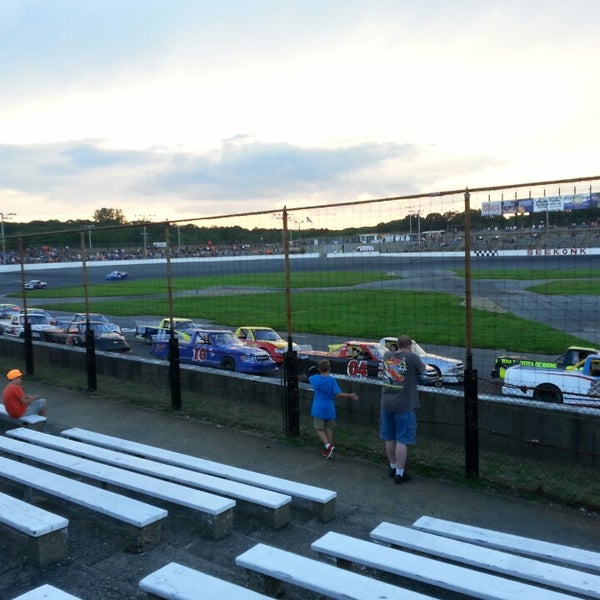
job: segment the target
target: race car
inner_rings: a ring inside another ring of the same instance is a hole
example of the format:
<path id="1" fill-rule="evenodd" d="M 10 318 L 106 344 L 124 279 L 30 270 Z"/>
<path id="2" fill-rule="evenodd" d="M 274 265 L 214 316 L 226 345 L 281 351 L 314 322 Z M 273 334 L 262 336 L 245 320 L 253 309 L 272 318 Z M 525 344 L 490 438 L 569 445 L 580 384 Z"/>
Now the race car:
<path id="1" fill-rule="evenodd" d="M 35 279 L 34 279 L 27 281 L 24 285 L 24 289 L 32 290 L 39 289 L 44 289 L 48 286 L 47 282 Z"/>
<path id="2" fill-rule="evenodd" d="M 261 375 L 273 373 L 279 369 L 267 351 L 260 348 L 251 347 L 246 345 L 229 330 L 209 329 L 194 331 L 189 341 L 178 340 L 180 362 L 250 374 Z M 167 359 L 169 351 L 169 340 L 166 336 L 161 338 L 155 338 L 152 344 L 151 355 L 160 359 Z"/>
<path id="3" fill-rule="evenodd" d="M 329 360 L 332 373 L 345 375 L 356 378 L 380 378 L 382 374 L 381 366 L 386 347 L 377 342 L 371 341 L 357 341 L 353 340 L 331 346 L 329 351 L 305 351 L 298 359 L 298 372 L 306 374 L 313 372 L 320 360 L 325 359 Z M 421 375 L 420 383 L 424 385 L 441 385 L 441 380 L 436 370 L 431 365 L 426 365 L 426 371 Z"/>
<path id="4" fill-rule="evenodd" d="M 284 355 L 288 348 L 288 343 L 275 331 L 271 328 L 267 327 L 245 326 L 237 329 L 234 335 L 243 341 L 246 345 L 261 348 L 267 351 L 276 363 L 282 363 L 284 359 Z M 300 347 L 294 342 L 291 349 L 298 351 Z"/>
<path id="5" fill-rule="evenodd" d="M 589 356 L 595 354 L 600 354 L 600 350 L 594 348 L 588 347 L 571 346 L 562 354 L 554 359 L 548 360 L 538 360 L 522 355 L 503 355 L 496 357 L 494 367 L 491 373 L 491 378 L 497 378 L 504 379 L 506 371 L 509 367 L 517 365 L 550 369 L 557 369 L 568 370 Z"/>
<path id="6" fill-rule="evenodd" d="M 118 325 L 101 321 L 89 321 L 89 327 L 93 331 L 94 339 L 94 346 L 96 350 L 119 352 L 131 352 L 131 347 L 123 335 Z M 65 344 L 76 346 L 85 346 L 86 338 L 87 323 L 83 321 L 69 323 Z"/>
<path id="7" fill-rule="evenodd" d="M 430 365 L 436 369 L 443 383 L 462 383 L 464 380 L 464 364 L 461 360 L 430 353 L 412 339 L 412 352 L 419 356 L 423 362 Z M 380 339 L 380 343 L 390 350 L 397 350 L 397 337 L 388 337 Z"/>
<path id="8" fill-rule="evenodd" d="M 123 271 L 112 271 L 105 276 L 105 280 L 109 281 L 122 280 L 127 279 L 128 277 L 128 273 Z"/>

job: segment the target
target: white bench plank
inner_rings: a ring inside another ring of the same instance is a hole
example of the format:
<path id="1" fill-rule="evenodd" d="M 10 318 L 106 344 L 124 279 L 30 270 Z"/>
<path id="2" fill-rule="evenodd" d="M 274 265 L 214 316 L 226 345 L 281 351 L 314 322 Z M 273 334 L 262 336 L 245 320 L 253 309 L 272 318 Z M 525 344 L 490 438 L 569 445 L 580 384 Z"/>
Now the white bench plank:
<path id="1" fill-rule="evenodd" d="M 205 532 L 208 536 L 219 538 L 231 533 L 233 524 L 232 512 L 235 505 L 234 501 L 199 490 L 96 462 L 73 455 L 60 452 L 18 440 L 0 436 L 0 450 L 79 475 L 187 507 L 197 512 L 201 517 L 201 523 L 206 525 Z"/>
<path id="2" fill-rule="evenodd" d="M 327 521 L 335 518 L 335 505 L 337 493 L 331 490 L 236 467 L 169 450 L 103 434 L 79 428 L 72 428 L 61 432 L 63 436 L 100 446 L 113 449 L 162 462 L 267 489 L 310 502 L 315 513 L 320 520 Z"/>
<path id="3" fill-rule="evenodd" d="M 137 536 L 134 541 L 138 548 L 156 543 L 160 536 L 160 524 L 167 516 L 167 511 L 131 498 L 53 473 L 48 472 L 36 467 L 12 460 L 0 456 L 0 476 L 23 485 L 87 508 L 113 518 L 136 528 Z"/>
<path id="4" fill-rule="evenodd" d="M 356 563 L 383 571 L 486 600 L 518 600 L 540 598 L 547 600 L 564 600 L 576 598 L 573 596 L 541 588 L 528 584 L 473 570 L 384 546 L 333 532 L 329 532 L 314 542 L 310 548 L 320 553 L 341 559 L 349 563 Z"/>
<path id="5" fill-rule="evenodd" d="M 597 571 L 600 571 L 600 553 L 573 547 L 500 532 L 427 516 L 423 516 L 414 523 L 413 527 L 436 534 L 493 548 L 540 558 Z"/>
<path id="6" fill-rule="evenodd" d="M 310 590 L 336 600 L 372 600 L 376 599 L 397 600 L 431 600 L 431 597 L 355 573 L 338 567 L 263 544 L 258 544 L 236 558 L 236 565 L 258 573 L 271 579 Z"/>
<path id="7" fill-rule="evenodd" d="M 511 576 L 578 593 L 600 598 L 600 576 L 546 562 L 476 545 L 469 543 L 386 522 L 382 522 L 370 534 L 371 538 L 380 542 L 409 549 Z"/>
<path id="8" fill-rule="evenodd" d="M 36 444 L 62 452 L 66 452 L 119 467 L 200 489 L 240 501 L 243 507 L 251 512 L 263 515 L 267 523 L 278 529 L 289 523 L 289 512 L 290 496 L 261 488 L 168 464 L 81 442 L 24 428 L 6 431 L 9 437 Z"/>
<path id="9" fill-rule="evenodd" d="M 174 562 L 172 562 L 143 578 L 139 583 L 139 588 L 149 594 L 167 600 L 197 600 L 201 589 L 202 600 L 222 600 L 226 599 L 241 600 L 267 600 L 269 597 L 251 590 Z"/>
<path id="10" fill-rule="evenodd" d="M 16 425 L 22 425 L 30 427 L 40 427 L 44 426 L 48 419 L 44 416 L 38 415 L 29 415 L 18 418 L 14 418 L 9 415 L 6 410 L 4 404 L 0 402 L 0 419 L 10 422 Z"/>
<path id="11" fill-rule="evenodd" d="M 42 536 L 55 531 L 67 528 L 69 523 L 67 519 L 11 496 L 0 492 L 0 522 L 13 528 L 28 536 L 35 537 Z"/>
<path id="12" fill-rule="evenodd" d="M 14 600 L 80 600 L 79 598 L 50 585 L 46 584 L 41 586 L 12 599 Z"/>
<path id="13" fill-rule="evenodd" d="M 29 554 L 34 563 L 39 566 L 45 566 L 68 559 L 68 519 L 45 510 L 19 499 L 0 492 L 0 523 L 26 536 L 29 542 Z"/>

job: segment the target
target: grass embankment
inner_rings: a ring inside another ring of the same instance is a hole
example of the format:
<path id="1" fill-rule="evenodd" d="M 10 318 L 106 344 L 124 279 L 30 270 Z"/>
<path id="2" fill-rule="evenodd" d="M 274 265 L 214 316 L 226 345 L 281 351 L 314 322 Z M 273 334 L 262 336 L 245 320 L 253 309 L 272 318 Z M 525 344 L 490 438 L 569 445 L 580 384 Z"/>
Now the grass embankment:
<path id="1" fill-rule="evenodd" d="M 293 330 L 297 333 L 308 333 L 366 339 L 375 339 L 409 330 L 420 343 L 432 345 L 465 346 L 466 317 L 462 297 L 438 292 L 389 289 L 375 284 L 399 277 L 383 273 L 349 273 L 311 272 L 292 274 L 290 289 Z M 280 331 L 287 330 L 287 307 L 281 274 L 247 274 L 223 276 L 174 278 L 171 283 L 174 314 L 217 324 L 268 325 Z M 560 354 L 568 345 L 590 345 L 591 341 L 566 334 L 542 323 L 522 319 L 509 314 L 474 308 L 472 312 L 472 346 L 478 348 L 508 348 L 527 353 Z M 164 279 L 126 281 L 88 286 L 89 310 L 116 316 L 169 315 L 168 290 Z M 46 308 L 52 310 L 85 312 L 84 289 L 79 286 L 36 291 L 36 298 L 47 298 Z M 356 288 L 361 284 L 375 285 L 373 289 Z M 61 303 L 53 303 L 53 299 L 61 299 Z M 72 297 L 74 302 L 64 302 Z"/>

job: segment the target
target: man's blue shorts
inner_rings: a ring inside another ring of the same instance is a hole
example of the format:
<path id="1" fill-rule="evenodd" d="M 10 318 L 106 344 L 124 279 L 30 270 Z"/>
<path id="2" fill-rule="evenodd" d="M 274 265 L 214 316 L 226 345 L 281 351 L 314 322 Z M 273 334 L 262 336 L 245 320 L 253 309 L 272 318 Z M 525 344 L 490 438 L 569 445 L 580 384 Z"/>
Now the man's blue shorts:
<path id="1" fill-rule="evenodd" d="M 416 442 L 416 437 L 417 423 L 415 411 L 401 412 L 398 413 L 382 410 L 380 417 L 380 438 L 386 441 L 390 441 L 394 440 L 405 445 L 414 445 Z"/>

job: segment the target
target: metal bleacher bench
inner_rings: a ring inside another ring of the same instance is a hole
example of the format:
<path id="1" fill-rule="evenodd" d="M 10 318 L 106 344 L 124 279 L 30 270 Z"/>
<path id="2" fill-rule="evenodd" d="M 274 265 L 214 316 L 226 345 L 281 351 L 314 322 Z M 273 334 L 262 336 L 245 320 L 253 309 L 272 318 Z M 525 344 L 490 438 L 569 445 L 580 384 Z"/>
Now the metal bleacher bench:
<path id="1" fill-rule="evenodd" d="M 156 544 L 160 538 L 161 523 L 167 516 L 166 510 L 76 480 L 29 465 L 0 456 L 0 477 L 26 486 L 26 495 L 30 495 L 31 488 L 42 492 L 85 507 L 120 521 L 130 526 L 130 534 L 128 541 L 128 547 L 134 550 L 143 550 Z"/>
<path id="2" fill-rule="evenodd" d="M 463 524 L 432 517 L 424 516 L 413 523 L 414 528 L 446 537 L 469 542 L 479 545 L 548 560 L 552 562 L 561 563 L 579 568 L 583 568 L 600 572 L 600 553 L 583 549 L 543 541 Z"/>
<path id="3" fill-rule="evenodd" d="M 30 591 L 16 597 L 12 600 L 80 600 L 80 598 L 63 591 L 51 585 L 45 584 Z"/>
<path id="4" fill-rule="evenodd" d="M 337 492 L 310 485 L 232 466 L 177 452 L 90 431 L 78 428 L 73 428 L 61 432 L 65 437 L 132 454 L 142 457 L 231 480 L 289 495 L 295 500 L 308 501 L 313 512 L 321 521 L 329 521 L 335 518 L 335 507 Z"/>
<path id="5" fill-rule="evenodd" d="M 389 600 L 432 600 L 432 597 L 415 592 L 319 561 L 263 544 L 257 544 L 235 559 L 236 565 L 248 570 L 249 578 L 253 579 L 253 574 L 258 574 L 258 580 L 255 585 L 264 586 L 264 591 L 268 596 L 278 597 L 285 592 L 282 583 L 292 585 L 338 600 L 372 600 L 382 598 Z"/>
<path id="6" fill-rule="evenodd" d="M 552 587 L 600 598 L 600 576 L 515 554 L 513 552 L 501 551 L 411 528 L 404 527 L 383 521 L 370 534 L 372 539 L 395 547 L 404 548 L 471 566 Z M 531 540 L 534 544 L 537 540 Z"/>
<path id="7" fill-rule="evenodd" d="M 0 493 L 0 523 L 26 536 L 29 543 L 29 553 L 35 565 L 43 567 L 68 558 L 68 519 L 55 514 L 4 493 Z"/>
<path id="8" fill-rule="evenodd" d="M 0 451 L 12 454 L 84 477 L 160 499 L 192 509 L 199 518 L 198 521 L 202 534 L 213 539 L 221 539 L 233 531 L 233 515 L 234 501 L 199 490 L 90 460 L 71 454 L 60 452 L 16 439 L 0 436 Z"/>
<path id="9" fill-rule="evenodd" d="M 561 592 L 545 589 L 525 583 L 474 570 L 391 548 L 382 545 L 333 532 L 329 532 L 314 542 L 311 547 L 315 552 L 341 560 L 340 566 L 347 568 L 354 563 L 449 590 L 487 600 L 515 600 L 544 598 L 544 600 L 563 600 L 576 598 Z"/>
<path id="10" fill-rule="evenodd" d="M 36 429 L 43 429 L 47 421 L 46 417 L 39 415 L 31 415 L 15 418 L 9 416 L 3 403 L 0 401 L 0 419 L 11 423 L 15 425 L 20 425 Z"/>
<path id="11" fill-rule="evenodd" d="M 197 600 L 201 591 L 202 600 L 265 600 L 269 597 L 235 584 L 174 562 L 172 562 L 143 578 L 139 583 L 139 588 L 148 594 L 150 598 L 158 598 L 168 600 Z"/>
<path id="12" fill-rule="evenodd" d="M 291 497 L 280 493 L 221 478 L 176 466 L 163 463 L 69 439 L 23 428 L 7 431 L 8 436 L 43 446 L 134 471 L 180 484 L 200 489 L 236 500 L 236 505 L 250 513 L 257 514 L 271 527 L 279 528 L 289 524 Z"/>

